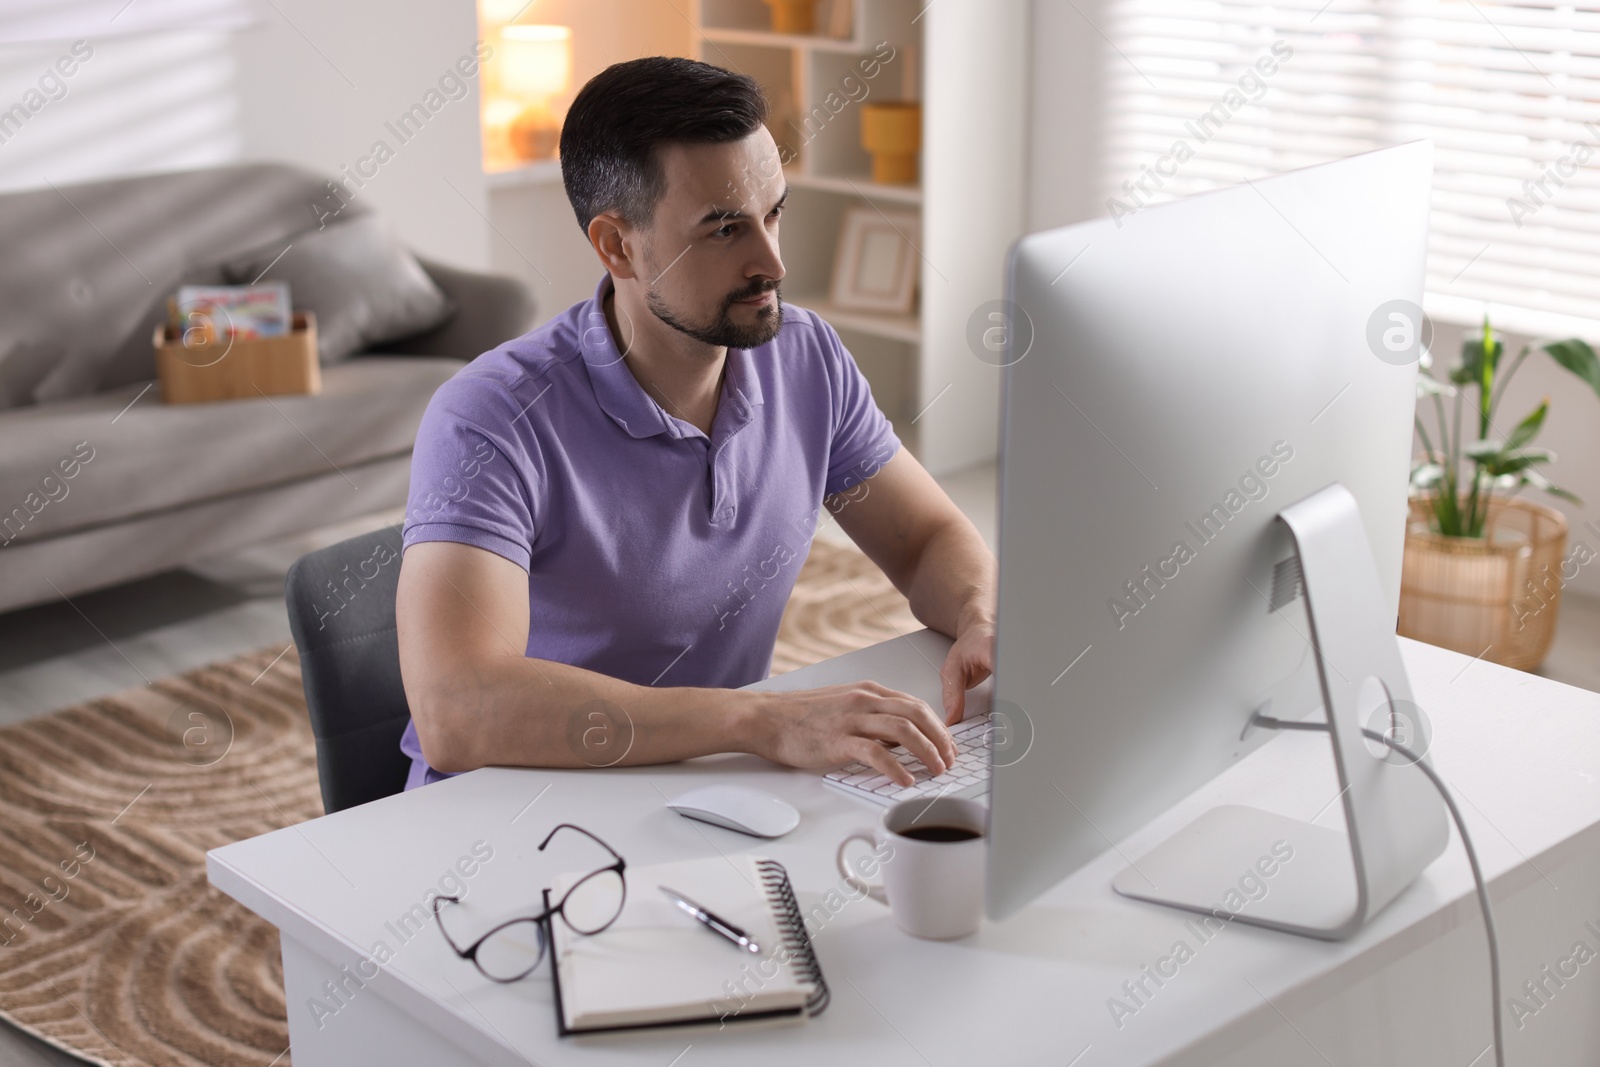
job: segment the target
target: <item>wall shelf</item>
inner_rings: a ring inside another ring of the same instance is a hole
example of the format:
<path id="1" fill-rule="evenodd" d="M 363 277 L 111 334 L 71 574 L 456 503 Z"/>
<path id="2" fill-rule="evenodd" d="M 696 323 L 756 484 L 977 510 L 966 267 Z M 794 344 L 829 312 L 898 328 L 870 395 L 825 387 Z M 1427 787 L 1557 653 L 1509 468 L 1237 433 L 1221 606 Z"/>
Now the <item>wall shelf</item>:
<path id="1" fill-rule="evenodd" d="M 919 205 L 924 201 L 921 187 L 914 185 L 897 185 L 877 183 L 865 174 L 851 177 L 811 174 L 797 168 L 786 168 L 785 175 L 792 186 L 826 191 L 864 198 L 869 201 L 886 200 L 904 204 Z"/>
<path id="2" fill-rule="evenodd" d="M 760 30 L 706 26 L 701 30 L 706 40 L 712 42 L 774 48 L 807 49 L 817 51 L 856 54 L 871 51 L 871 44 L 848 38 L 834 38 L 821 35 L 781 34 Z"/>
<path id="3" fill-rule="evenodd" d="M 512 188 L 531 185 L 553 184 L 560 185 L 562 180 L 559 159 L 533 161 L 509 168 L 485 172 L 486 185 L 491 189 Z"/>
<path id="4" fill-rule="evenodd" d="M 825 295 L 807 293 L 784 297 L 786 302 L 814 311 L 837 329 L 853 330 L 896 341 L 920 345 L 922 338 L 920 318 L 916 313 L 902 314 L 866 311 L 837 307 Z"/>

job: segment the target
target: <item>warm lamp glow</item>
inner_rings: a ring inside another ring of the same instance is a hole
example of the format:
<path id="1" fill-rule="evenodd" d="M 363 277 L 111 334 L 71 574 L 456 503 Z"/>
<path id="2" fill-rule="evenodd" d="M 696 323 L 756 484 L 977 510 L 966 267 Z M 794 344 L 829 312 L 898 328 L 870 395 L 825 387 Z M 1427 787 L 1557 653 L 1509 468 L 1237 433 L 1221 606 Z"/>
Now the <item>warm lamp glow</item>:
<path id="1" fill-rule="evenodd" d="M 480 17 L 490 30 L 498 29 L 519 16 L 529 5 L 527 0 L 479 0 Z"/>
<path id="2" fill-rule="evenodd" d="M 543 103 L 567 91 L 571 78 L 571 28 L 562 26 L 514 24 L 503 27 L 500 32 L 500 86 L 504 91 L 529 103 Z"/>
<path id="3" fill-rule="evenodd" d="M 571 27 L 529 24 L 510 21 L 530 4 L 525 0 L 485 0 L 480 0 L 479 8 L 485 35 L 494 35 L 496 48 L 484 65 L 482 124 L 486 169 L 499 170 L 525 162 L 553 159 L 558 152 L 561 121 L 557 105 L 569 94 L 573 73 Z"/>
<path id="4" fill-rule="evenodd" d="M 485 125 L 492 127 L 508 127 L 522 110 L 524 105 L 519 102 L 505 98 L 491 98 L 486 101 L 482 109 L 482 118 Z"/>

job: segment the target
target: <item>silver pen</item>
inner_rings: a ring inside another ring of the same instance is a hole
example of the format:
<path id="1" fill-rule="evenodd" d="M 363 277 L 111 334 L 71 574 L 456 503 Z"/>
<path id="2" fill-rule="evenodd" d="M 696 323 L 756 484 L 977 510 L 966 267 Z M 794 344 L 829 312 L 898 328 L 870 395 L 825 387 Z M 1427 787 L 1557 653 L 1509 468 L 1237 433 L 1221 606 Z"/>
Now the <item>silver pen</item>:
<path id="1" fill-rule="evenodd" d="M 760 953 L 760 946 L 748 936 L 745 931 L 674 890 L 667 887 L 658 885 L 659 889 L 671 899 L 682 909 L 713 931 L 735 944 L 753 953 Z"/>

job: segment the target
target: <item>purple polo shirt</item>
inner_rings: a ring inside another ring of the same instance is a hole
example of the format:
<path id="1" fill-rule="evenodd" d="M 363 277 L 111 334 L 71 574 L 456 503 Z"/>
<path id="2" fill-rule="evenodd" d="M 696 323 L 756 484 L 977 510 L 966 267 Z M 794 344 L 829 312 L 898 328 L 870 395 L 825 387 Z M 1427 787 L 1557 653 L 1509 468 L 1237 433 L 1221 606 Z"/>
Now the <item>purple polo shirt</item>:
<path id="1" fill-rule="evenodd" d="M 710 437 L 656 404 L 630 372 L 606 324 L 602 301 L 613 285 L 606 273 L 593 295 L 534 330 L 479 356 L 435 392 L 421 420 L 414 449 L 402 546 L 428 541 L 455 541 L 492 551 L 527 570 L 531 620 L 526 656 L 567 663 L 643 685 L 738 687 L 767 677 L 780 619 L 816 528 L 822 500 L 876 473 L 901 445 L 835 330 L 811 311 L 784 303 L 784 325 L 775 340 L 753 349 L 727 349 L 724 385 Z M 413 761 L 407 789 L 445 778 L 425 763 L 413 722 L 404 732 L 400 747 Z"/>

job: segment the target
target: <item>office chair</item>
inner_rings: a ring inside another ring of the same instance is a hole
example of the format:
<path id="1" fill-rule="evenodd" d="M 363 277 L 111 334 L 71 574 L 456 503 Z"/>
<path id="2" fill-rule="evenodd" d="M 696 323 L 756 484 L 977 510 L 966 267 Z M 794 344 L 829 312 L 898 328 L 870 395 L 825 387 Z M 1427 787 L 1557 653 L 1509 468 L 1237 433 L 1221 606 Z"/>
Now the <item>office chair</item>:
<path id="1" fill-rule="evenodd" d="M 397 748 L 410 714 L 401 679 L 394 609 L 402 553 L 398 526 L 393 524 L 302 556 L 287 570 L 285 592 L 292 635 L 300 657 L 305 697 L 316 742 L 319 778 L 325 811 L 330 813 L 403 791 L 411 761 Z"/>

